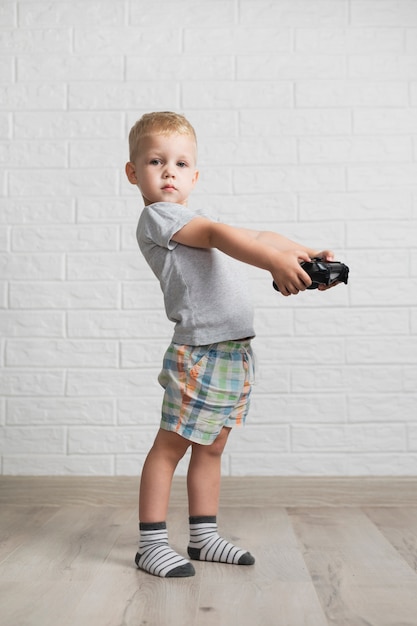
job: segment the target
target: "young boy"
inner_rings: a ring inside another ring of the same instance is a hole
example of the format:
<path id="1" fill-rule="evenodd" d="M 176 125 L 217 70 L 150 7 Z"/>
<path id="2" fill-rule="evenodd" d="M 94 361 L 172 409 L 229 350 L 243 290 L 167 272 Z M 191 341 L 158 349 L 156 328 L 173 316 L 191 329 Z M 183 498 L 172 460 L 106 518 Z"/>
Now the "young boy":
<path id="1" fill-rule="evenodd" d="M 172 478 L 178 463 L 191 445 L 191 454 L 187 477 L 190 532 L 188 555 L 191 559 L 245 565 L 254 564 L 253 555 L 219 536 L 216 522 L 219 501 L 221 457 L 232 427 L 244 423 L 248 409 L 253 375 L 253 357 L 250 342 L 254 335 L 252 306 L 239 261 L 268 270 L 284 297 L 304 291 L 312 282 L 299 263 L 314 256 L 332 260 L 333 253 L 305 247 L 276 233 L 231 227 L 187 208 L 187 200 L 198 179 L 196 134 L 184 116 L 169 112 L 145 114 L 132 128 L 129 135 L 130 159 L 126 166 L 128 180 L 139 188 L 145 206 L 138 222 L 137 237 L 140 249 L 159 281 L 163 292 L 167 317 L 176 324 L 172 341 L 165 355 L 159 381 L 165 390 L 160 427 L 142 470 L 139 500 L 140 543 L 135 560 L 137 567 L 159 577 L 183 577 L 195 575 L 193 564 L 169 547 L 166 522 Z"/>

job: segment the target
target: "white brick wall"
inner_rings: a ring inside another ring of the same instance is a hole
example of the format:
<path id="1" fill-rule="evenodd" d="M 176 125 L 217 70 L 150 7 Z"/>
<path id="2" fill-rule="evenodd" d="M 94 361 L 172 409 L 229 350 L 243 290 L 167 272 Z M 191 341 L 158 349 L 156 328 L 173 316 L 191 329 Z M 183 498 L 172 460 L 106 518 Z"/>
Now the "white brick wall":
<path id="1" fill-rule="evenodd" d="M 331 246 L 351 267 L 351 283 L 326 294 L 310 292 L 285 300 L 272 290 L 269 276 L 250 267 L 256 306 L 258 378 L 247 428 L 234 433 L 222 463 L 224 474 L 341 475 L 417 475 L 417 145 L 417 0 L 185 0 L 152 2 L 139 0 L 3 0 L 0 7 L 0 159 L 2 163 L 0 210 L 0 455 L 3 474 L 137 474 L 158 425 L 161 394 L 156 378 L 172 330 L 163 312 L 160 290 L 137 249 L 134 234 L 141 205 L 139 195 L 124 178 L 128 128 L 145 111 L 170 108 L 187 114 L 199 134 L 201 179 L 191 204 L 216 211 L 226 222 L 276 230 L 317 247 Z"/>

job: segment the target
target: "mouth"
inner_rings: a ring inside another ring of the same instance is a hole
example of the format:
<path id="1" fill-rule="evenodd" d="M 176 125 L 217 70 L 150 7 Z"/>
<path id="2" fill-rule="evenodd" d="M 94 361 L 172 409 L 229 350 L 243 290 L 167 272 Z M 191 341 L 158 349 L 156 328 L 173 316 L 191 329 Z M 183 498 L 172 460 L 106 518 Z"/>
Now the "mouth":
<path id="1" fill-rule="evenodd" d="M 166 185 L 162 187 L 162 190 L 167 191 L 175 191 L 176 189 L 176 187 L 172 185 Z"/>

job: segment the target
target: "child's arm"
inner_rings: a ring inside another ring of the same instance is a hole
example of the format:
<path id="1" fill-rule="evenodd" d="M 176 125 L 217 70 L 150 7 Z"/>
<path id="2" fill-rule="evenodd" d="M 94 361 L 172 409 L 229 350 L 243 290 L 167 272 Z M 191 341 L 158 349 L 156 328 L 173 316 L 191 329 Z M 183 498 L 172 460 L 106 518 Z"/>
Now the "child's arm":
<path id="1" fill-rule="evenodd" d="M 264 231 L 257 231 L 234 227 L 224 224 L 212 221 L 202 217 L 195 217 L 171 238 L 178 243 L 192 247 L 209 248 L 217 248 L 223 252 L 241 261 L 261 268 L 270 271 L 281 293 L 286 296 L 305 290 L 311 283 L 311 279 L 302 268 L 299 262 L 303 260 L 308 261 L 313 256 L 321 256 L 329 261 L 333 254 L 329 251 L 319 252 L 301 245 L 275 233 Z"/>

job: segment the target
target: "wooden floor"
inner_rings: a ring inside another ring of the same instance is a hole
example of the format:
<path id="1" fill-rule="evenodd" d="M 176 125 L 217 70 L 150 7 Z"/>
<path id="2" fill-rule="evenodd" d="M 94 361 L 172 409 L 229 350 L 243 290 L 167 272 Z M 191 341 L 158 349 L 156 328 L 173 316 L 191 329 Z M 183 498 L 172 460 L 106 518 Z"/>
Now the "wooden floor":
<path id="1" fill-rule="evenodd" d="M 222 534 L 254 553 L 257 562 L 252 568 L 195 562 L 196 574 L 194 578 L 163 580 L 138 571 L 133 563 L 137 543 L 136 478 L 40 478 L 2 477 L 0 481 L 0 622 L 3 626 L 417 626 L 417 479 L 224 478 L 219 520 Z M 171 544 L 184 555 L 188 539 L 186 500 L 183 479 L 175 479 L 168 522 Z"/>

